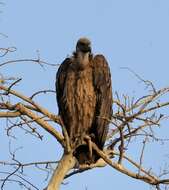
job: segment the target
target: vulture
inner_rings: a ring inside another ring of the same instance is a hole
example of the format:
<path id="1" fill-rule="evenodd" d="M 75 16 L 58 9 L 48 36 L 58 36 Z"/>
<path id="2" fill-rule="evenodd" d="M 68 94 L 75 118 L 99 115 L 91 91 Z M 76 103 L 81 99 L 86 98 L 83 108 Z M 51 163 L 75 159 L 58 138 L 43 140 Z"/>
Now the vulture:
<path id="1" fill-rule="evenodd" d="M 71 56 L 65 59 L 61 64 L 58 69 L 56 76 L 56 95 L 59 110 L 59 114 L 66 129 L 69 137 L 71 146 L 73 153 L 77 160 L 79 164 L 89 164 L 94 163 L 100 158 L 94 150 L 91 152 L 89 146 L 88 139 L 95 143 L 99 149 L 103 150 L 107 135 L 108 131 L 108 126 L 111 119 L 112 113 L 112 93 L 111 76 L 109 67 L 107 62 L 104 56 L 100 54 L 94 56 L 92 52 L 90 39 L 82 37 L 78 40 L 76 45 L 76 49 Z"/>

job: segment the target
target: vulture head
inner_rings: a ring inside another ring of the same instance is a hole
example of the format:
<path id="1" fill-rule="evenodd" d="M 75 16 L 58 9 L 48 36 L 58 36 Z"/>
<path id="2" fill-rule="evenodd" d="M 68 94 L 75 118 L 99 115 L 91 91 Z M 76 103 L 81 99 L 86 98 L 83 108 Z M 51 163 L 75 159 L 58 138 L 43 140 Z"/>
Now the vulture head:
<path id="1" fill-rule="evenodd" d="M 89 53 L 87 52 L 91 53 L 91 43 L 89 39 L 85 38 L 81 38 L 77 41 L 76 48 L 76 52 L 78 52 Z"/>

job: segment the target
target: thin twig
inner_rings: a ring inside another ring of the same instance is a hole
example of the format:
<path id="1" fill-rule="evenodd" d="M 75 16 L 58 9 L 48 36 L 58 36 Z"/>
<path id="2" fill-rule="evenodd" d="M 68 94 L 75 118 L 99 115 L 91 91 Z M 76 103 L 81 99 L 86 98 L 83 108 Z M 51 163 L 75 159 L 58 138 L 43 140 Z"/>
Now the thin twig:
<path id="1" fill-rule="evenodd" d="M 13 63 L 26 62 L 32 62 L 40 64 L 42 66 L 41 64 L 45 64 L 49 66 L 58 66 L 58 64 L 51 64 L 41 60 L 37 59 L 18 59 L 16 60 L 12 60 L 1 63 L 0 66 L 1 67 L 5 65 Z"/>

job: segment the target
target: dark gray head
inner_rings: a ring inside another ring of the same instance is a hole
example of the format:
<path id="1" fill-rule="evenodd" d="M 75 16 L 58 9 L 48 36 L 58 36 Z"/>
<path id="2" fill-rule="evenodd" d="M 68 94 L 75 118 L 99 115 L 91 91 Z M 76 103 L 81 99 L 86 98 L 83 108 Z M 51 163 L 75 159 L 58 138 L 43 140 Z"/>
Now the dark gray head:
<path id="1" fill-rule="evenodd" d="M 87 53 L 87 52 L 91 53 L 91 44 L 90 40 L 84 37 L 85 38 L 81 38 L 77 41 L 76 48 L 76 52 L 81 51 L 79 52 Z"/>

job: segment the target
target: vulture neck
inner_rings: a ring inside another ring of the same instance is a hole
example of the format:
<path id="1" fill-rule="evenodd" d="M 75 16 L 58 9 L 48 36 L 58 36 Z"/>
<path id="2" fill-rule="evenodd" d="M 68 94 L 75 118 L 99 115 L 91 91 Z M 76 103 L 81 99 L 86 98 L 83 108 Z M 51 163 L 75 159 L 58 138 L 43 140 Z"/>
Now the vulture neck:
<path id="1" fill-rule="evenodd" d="M 76 55 L 77 55 L 76 60 L 78 65 L 80 69 L 84 70 L 88 65 L 89 67 L 90 62 L 89 57 L 90 57 L 90 53 L 89 52 L 85 53 L 80 51 L 78 51 Z"/>

